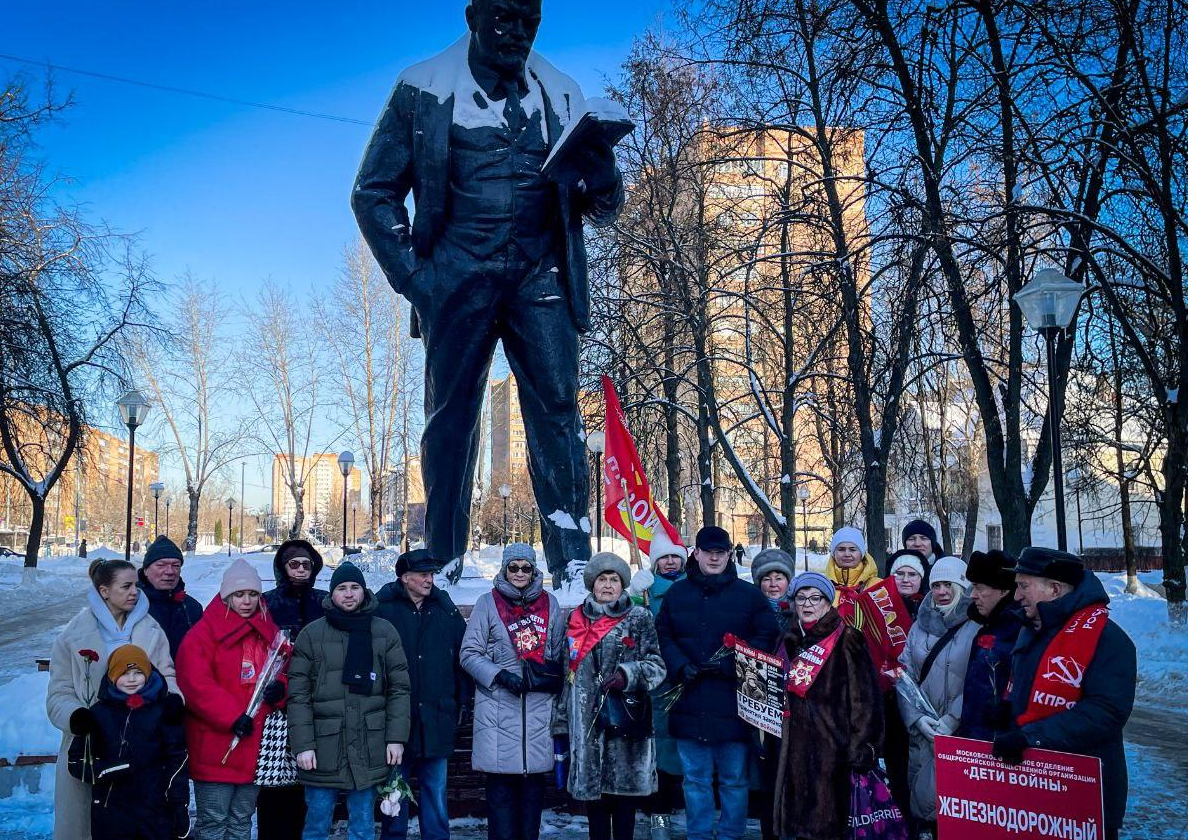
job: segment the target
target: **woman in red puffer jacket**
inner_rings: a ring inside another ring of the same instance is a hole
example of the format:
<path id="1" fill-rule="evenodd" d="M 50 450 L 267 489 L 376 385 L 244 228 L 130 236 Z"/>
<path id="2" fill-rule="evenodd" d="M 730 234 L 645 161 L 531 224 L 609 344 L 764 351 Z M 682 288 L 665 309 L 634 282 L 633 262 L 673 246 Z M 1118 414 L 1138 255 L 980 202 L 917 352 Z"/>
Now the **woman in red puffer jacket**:
<path id="1" fill-rule="evenodd" d="M 177 679 L 186 703 L 185 728 L 197 809 L 195 840 L 238 838 L 248 840 L 258 789 L 254 779 L 264 721 L 271 709 L 283 706 L 287 689 L 282 679 L 269 686 L 264 694 L 265 701 L 252 718 L 245 714 L 278 629 L 261 599 L 262 585 L 258 573 L 244 560 L 238 559 L 224 573 L 219 595 L 207 606 L 200 621 L 185 636 L 176 659 Z M 226 754 L 235 735 L 241 740 L 226 759 Z"/>

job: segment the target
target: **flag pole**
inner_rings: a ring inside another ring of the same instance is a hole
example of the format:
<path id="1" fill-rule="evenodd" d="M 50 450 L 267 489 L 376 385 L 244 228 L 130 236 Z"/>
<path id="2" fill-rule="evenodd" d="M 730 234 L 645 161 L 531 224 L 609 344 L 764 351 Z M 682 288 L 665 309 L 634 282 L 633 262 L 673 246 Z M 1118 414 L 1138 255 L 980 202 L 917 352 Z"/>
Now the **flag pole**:
<path id="1" fill-rule="evenodd" d="M 633 514 L 630 510 L 630 498 L 625 477 L 620 477 L 620 482 L 624 500 L 624 521 L 628 528 L 628 532 L 630 536 L 629 540 L 634 558 L 639 570 L 643 570 L 643 566 L 641 552 L 638 545 Z"/>

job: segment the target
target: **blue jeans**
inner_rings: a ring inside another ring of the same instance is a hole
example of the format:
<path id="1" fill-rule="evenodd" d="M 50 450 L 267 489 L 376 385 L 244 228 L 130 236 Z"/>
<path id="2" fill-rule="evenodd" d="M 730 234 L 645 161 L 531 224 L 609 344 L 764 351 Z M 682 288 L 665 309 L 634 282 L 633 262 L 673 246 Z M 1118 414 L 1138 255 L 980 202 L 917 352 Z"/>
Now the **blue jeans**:
<path id="1" fill-rule="evenodd" d="M 340 791 L 333 788 L 324 788 L 305 785 L 305 795 L 307 811 L 301 840 L 328 840 L 330 832 L 335 804 Z M 362 790 L 346 791 L 346 804 L 348 812 L 348 840 L 373 840 L 375 834 L 374 811 L 376 800 L 375 786 Z"/>
<path id="2" fill-rule="evenodd" d="M 448 762 L 446 758 L 412 758 L 406 755 L 401 766 L 401 772 L 404 778 L 416 777 L 418 798 L 420 834 L 422 840 L 450 840 L 449 818 L 447 804 L 447 770 Z M 401 812 L 397 817 L 382 816 L 380 840 L 405 840 L 407 834 L 410 802 L 403 799 Z"/>
<path id="3" fill-rule="evenodd" d="M 689 739 L 678 739 L 677 744 L 684 771 L 684 792 L 688 840 L 711 840 L 715 827 L 713 779 L 717 772 L 721 810 L 718 822 L 717 840 L 739 840 L 744 837 L 747 819 L 749 777 L 747 744 L 740 742 L 709 744 Z"/>

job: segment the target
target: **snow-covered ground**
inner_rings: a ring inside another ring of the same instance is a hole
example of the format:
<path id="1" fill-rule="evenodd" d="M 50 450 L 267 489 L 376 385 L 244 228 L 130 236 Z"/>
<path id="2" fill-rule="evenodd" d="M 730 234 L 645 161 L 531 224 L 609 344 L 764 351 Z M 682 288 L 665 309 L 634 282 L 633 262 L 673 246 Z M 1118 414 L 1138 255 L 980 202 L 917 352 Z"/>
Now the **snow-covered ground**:
<path id="1" fill-rule="evenodd" d="M 56 752 L 61 734 L 45 718 L 43 699 L 50 674 L 34 670 L 34 658 L 48 656 L 53 636 L 83 604 L 88 561 L 74 557 L 44 558 L 32 575 L 16 560 L 0 560 L 0 759 L 14 760 L 21 755 L 48 755 Z M 1138 595 L 1125 594 L 1122 574 L 1101 575 L 1112 602 L 1112 618 L 1133 638 L 1138 650 L 1138 710 L 1158 713 L 1141 727 L 1143 731 L 1179 721 L 1184 735 L 1186 727 L 1187 669 L 1187 630 L 1169 626 L 1165 601 L 1152 587 L 1160 582 L 1160 572 L 1140 576 L 1144 586 Z M 1130 818 L 1125 836 L 1156 838 L 1186 837 L 1185 816 L 1180 826 L 1166 823 L 1166 815 L 1177 811 L 1160 807 L 1179 794 L 1185 802 L 1185 743 L 1179 758 L 1171 741 L 1140 743 L 1131 740 L 1128 751 L 1131 768 Z M 24 769 L 0 768 L 0 840 L 33 840 L 50 836 L 52 821 L 53 768 L 49 766 Z M 487 546 L 467 560 L 461 581 L 449 590 L 457 604 L 470 605 L 491 588 L 491 580 L 501 567 L 501 547 Z M 206 605 L 217 593 L 222 574 L 232 559 L 224 553 L 189 556 L 183 574 L 189 593 Z M 373 590 L 395 579 L 396 550 L 382 549 L 353 556 Z M 548 814 L 544 830 L 563 837 L 585 836 L 584 826 L 568 816 Z M 271 554 L 253 552 L 241 555 L 257 569 L 267 588 L 274 585 Z M 585 594 L 581 583 L 574 580 L 554 593 L 563 606 L 577 605 Z M 327 564 L 318 581 L 327 584 L 339 550 L 325 549 Z M 467 820 L 455 836 L 474 837 L 480 826 Z M 119 555 L 99 547 L 90 557 Z M 622 542 L 604 546 L 626 556 Z M 810 568 L 818 568 L 825 559 L 812 554 Z M 741 577 L 750 578 L 750 568 L 739 568 Z"/>

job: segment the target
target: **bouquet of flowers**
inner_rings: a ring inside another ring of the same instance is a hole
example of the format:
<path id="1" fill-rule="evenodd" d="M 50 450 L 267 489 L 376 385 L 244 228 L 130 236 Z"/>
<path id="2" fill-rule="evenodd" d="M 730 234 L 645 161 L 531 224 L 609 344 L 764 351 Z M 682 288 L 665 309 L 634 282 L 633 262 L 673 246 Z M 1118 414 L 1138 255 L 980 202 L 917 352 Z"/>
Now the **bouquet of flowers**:
<path id="1" fill-rule="evenodd" d="M 287 663 L 291 648 L 286 631 L 280 630 L 273 641 L 264 666 L 261 670 L 252 695 L 245 713 L 249 717 L 253 718 L 261 706 L 265 689 L 277 680 Z M 220 763 L 225 765 L 229 757 L 241 740 L 236 734 L 232 739 L 230 745 Z"/>
<path id="2" fill-rule="evenodd" d="M 403 799 L 411 802 L 416 801 L 413 793 L 399 768 L 394 770 L 389 779 L 385 784 L 378 786 L 378 791 L 382 798 L 380 806 L 383 815 L 395 817 L 401 814 L 401 803 Z"/>
<path id="3" fill-rule="evenodd" d="M 936 719 L 941 718 L 929 700 L 909 672 L 904 667 L 900 666 L 884 673 L 895 682 L 898 693 L 923 714 Z"/>
<path id="4" fill-rule="evenodd" d="M 703 663 L 703 667 L 716 664 L 733 655 L 735 646 L 739 640 L 733 633 L 725 633 L 723 639 L 723 644 Z M 683 693 L 686 683 L 683 682 L 675 686 L 664 695 L 666 710 L 671 709 Z"/>

